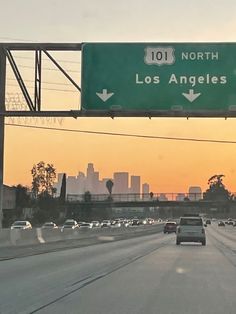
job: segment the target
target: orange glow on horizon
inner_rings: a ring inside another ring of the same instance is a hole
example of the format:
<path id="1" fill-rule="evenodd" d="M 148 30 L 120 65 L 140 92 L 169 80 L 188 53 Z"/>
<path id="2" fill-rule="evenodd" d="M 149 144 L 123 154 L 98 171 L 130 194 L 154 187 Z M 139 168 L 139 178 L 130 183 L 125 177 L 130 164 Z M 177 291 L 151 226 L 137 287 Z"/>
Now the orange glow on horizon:
<path id="1" fill-rule="evenodd" d="M 236 176 L 234 162 L 234 157 L 236 153 L 236 144 L 219 144 L 171 141 L 149 139 L 117 137 L 43 130 L 27 129 L 10 126 L 6 126 L 5 151 L 5 177 L 4 182 L 11 185 L 20 183 L 30 185 L 31 181 L 30 171 L 33 165 L 41 160 L 54 164 L 58 172 L 65 172 L 69 175 L 77 175 L 78 171 L 86 172 L 87 162 L 92 162 L 96 170 L 100 172 L 100 179 L 104 177 L 112 177 L 113 172 L 126 171 L 134 175 L 140 175 L 143 183 L 148 182 L 153 192 L 187 192 L 190 186 L 201 186 L 203 192 L 207 187 L 207 181 L 212 175 L 221 173 L 225 174 L 224 183 L 229 190 L 236 191 Z M 201 120 L 197 119 L 154 119 L 150 121 L 146 119 L 102 119 L 81 119 L 77 121 L 66 119 L 62 127 L 87 130 L 98 130 L 130 133 L 202 138 L 233 139 L 234 129 L 234 120 L 212 119 Z"/>

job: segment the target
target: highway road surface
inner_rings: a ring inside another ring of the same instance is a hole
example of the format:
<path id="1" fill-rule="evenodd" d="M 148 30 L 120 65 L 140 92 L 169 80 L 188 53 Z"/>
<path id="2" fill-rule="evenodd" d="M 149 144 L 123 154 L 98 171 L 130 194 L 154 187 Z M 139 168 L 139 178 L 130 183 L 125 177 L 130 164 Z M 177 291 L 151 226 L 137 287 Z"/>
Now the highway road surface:
<path id="1" fill-rule="evenodd" d="M 194 314 L 200 313 L 225 314 L 236 313 L 236 233 L 233 227 L 222 230 L 216 225 L 207 227 L 207 243 L 206 247 L 196 244 L 183 244 L 179 246 L 175 246 L 175 235 L 165 235 L 161 233 L 113 242 L 109 242 L 90 246 L 1 261 L 0 266 L 0 313 L 47 313 L 116 314 L 157 314 Z"/>

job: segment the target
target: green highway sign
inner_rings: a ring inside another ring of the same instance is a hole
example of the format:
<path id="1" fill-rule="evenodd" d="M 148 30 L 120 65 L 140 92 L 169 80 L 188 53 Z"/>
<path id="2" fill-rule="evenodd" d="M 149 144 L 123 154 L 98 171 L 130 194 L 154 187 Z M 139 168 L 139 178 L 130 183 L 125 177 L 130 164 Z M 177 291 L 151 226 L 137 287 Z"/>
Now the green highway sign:
<path id="1" fill-rule="evenodd" d="M 236 43 L 83 43 L 82 48 L 82 78 L 81 109 L 87 111 L 105 111 L 124 112 L 150 112 L 156 112 L 167 116 L 176 113 L 180 116 L 192 115 L 201 116 L 226 116 L 235 115 L 236 111 Z"/>

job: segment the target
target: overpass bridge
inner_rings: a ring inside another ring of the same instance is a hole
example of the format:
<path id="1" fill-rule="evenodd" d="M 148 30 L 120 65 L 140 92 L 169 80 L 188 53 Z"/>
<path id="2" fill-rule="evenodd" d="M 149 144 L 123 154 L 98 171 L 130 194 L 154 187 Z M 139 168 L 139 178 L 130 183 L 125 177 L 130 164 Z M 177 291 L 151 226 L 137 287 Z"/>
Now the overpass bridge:
<path id="1" fill-rule="evenodd" d="M 163 193 L 159 194 L 154 194 L 150 196 L 150 194 L 116 194 L 112 195 L 104 194 L 90 195 L 92 194 L 74 195 L 68 195 L 66 204 L 68 210 L 82 210 L 87 208 L 92 209 L 102 209 L 106 208 L 108 209 L 131 208 L 147 208 L 157 210 L 160 208 L 173 209 L 186 209 L 193 210 L 193 209 L 201 211 L 206 210 L 210 210 L 225 209 L 229 208 L 232 204 L 236 204 L 236 202 L 232 200 L 205 200 L 202 198 L 202 194 L 195 194 L 181 193 L 181 199 L 180 197 L 180 193 Z"/>
<path id="2" fill-rule="evenodd" d="M 149 201 L 112 201 L 106 200 L 108 201 L 89 201 L 71 202 L 67 202 L 67 206 L 69 207 L 80 208 L 87 207 L 89 206 L 93 208 L 105 208 L 103 207 L 112 208 L 123 208 L 127 207 L 134 208 L 140 207 L 157 208 L 161 207 L 190 208 L 188 207 L 195 208 L 217 208 L 225 206 L 230 206 L 228 205 L 236 202 L 232 201 L 155 201 L 157 200 Z"/>
<path id="3" fill-rule="evenodd" d="M 108 195 L 110 194 L 92 194 L 88 192 L 82 194 L 67 194 L 67 201 L 75 203 L 76 202 L 82 202 L 86 200 L 88 201 L 101 202 L 105 202 L 109 200 L 115 202 L 119 201 L 124 202 L 129 202 L 133 201 L 137 202 L 148 201 L 152 202 L 155 201 L 162 201 L 160 202 L 167 201 L 196 201 L 203 200 L 203 193 L 179 193 L 174 192 L 160 193 L 152 193 L 152 192 L 144 194 L 140 193 L 130 193 L 114 194 Z"/>

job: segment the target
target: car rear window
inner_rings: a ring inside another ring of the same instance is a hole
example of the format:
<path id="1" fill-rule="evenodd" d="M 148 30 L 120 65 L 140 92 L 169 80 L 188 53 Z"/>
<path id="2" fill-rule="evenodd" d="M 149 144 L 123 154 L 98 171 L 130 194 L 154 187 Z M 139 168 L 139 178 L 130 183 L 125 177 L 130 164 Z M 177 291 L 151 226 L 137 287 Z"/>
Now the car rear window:
<path id="1" fill-rule="evenodd" d="M 166 223 L 166 225 L 171 226 L 169 225 L 173 226 L 176 226 L 176 223 L 174 222 L 170 223 Z"/>
<path id="2" fill-rule="evenodd" d="M 27 223 L 24 221 L 16 221 L 16 223 L 15 221 L 13 225 L 26 226 Z"/>
<path id="3" fill-rule="evenodd" d="M 180 223 L 180 225 L 195 226 L 202 226 L 202 219 L 198 218 L 200 219 L 193 218 L 195 219 L 191 218 L 181 218 Z"/>

